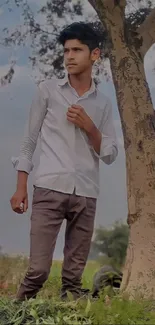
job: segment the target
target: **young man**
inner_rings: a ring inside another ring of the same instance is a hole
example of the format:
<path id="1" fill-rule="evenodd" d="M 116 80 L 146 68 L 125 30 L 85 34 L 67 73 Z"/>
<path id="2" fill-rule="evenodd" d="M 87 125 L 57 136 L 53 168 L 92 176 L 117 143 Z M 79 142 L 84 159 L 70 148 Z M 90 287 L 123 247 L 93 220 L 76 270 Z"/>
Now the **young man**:
<path id="1" fill-rule="evenodd" d="M 100 56 L 99 42 L 97 33 L 85 23 L 73 23 L 61 32 L 59 39 L 64 48 L 64 60 L 68 75 L 63 79 L 46 80 L 39 85 L 37 93 L 31 105 L 28 130 L 22 145 L 19 157 L 13 160 L 13 164 L 18 172 L 17 189 L 11 200 L 12 209 L 17 213 L 27 212 L 28 205 L 27 182 L 28 176 L 33 167 L 32 157 L 36 147 L 38 136 L 40 135 L 41 142 L 40 163 L 36 173 L 32 207 L 30 241 L 30 256 L 29 267 L 17 294 L 17 298 L 21 300 L 35 297 L 48 277 L 52 263 L 52 259 L 57 237 L 63 220 L 66 219 L 66 225 L 64 255 L 64 260 L 62 268 L 62 297 L 66 297 L 66 292 L 70 291 L 76 299 L 83 293 L 81 286 L 81 279 L 88 256 L 93 232 L 97 198 L 99 191 L 99 159 L 110 165 L 116 158 L 118 152 L 116 142 L 112 116 L 112 108 L 110 102 L 99 90 L 92 77 L 92 68 L 94 63 Z"/>

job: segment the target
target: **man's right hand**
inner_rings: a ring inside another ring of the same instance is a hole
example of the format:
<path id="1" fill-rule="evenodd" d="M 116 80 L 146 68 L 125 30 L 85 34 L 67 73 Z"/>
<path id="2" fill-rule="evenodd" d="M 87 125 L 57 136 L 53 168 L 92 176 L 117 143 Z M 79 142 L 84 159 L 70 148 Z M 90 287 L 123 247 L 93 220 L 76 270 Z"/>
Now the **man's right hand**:
<path id="1" fill-rule="evenodd" d="M 28 207 L 28 195 L 27 190 L 23 189 L 17 189 L 17 190 L 13 196 L 12 197 L 10 201 L 11 205 L 13 211 L 19 214 L 22 214 L 27 211 Z"/>

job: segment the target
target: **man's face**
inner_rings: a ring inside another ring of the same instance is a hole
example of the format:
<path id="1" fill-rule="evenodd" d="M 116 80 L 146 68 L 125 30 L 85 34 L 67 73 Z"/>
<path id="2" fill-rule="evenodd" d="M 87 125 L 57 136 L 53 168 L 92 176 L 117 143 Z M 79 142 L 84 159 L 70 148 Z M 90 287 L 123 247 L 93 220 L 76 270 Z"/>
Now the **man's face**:
<path id="1" fill-rule="evenodd" d="M 68 40 L 65 42 L 64 49 L 64 58 L 65 66 L 69 74 L 74 74 L 74 75 L 82 73 L 87 70 L 91 68 L 93 63 L 94 62 L 99 58 L 100 54 L 100 50 L 96 49 L 91 52 L 90 51 L 87 45 L 81 43 L 79 40 L 74 39 L 72 40 Z"/>

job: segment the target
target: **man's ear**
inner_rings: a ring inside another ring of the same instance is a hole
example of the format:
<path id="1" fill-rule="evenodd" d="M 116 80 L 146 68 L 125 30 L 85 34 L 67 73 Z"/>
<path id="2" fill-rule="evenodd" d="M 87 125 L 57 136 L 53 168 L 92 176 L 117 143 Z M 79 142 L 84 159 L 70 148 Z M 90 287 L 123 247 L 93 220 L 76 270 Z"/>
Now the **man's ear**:
<path id="1" fill-rule="evenodd" d="M 99 48 L 95 48 L 92 52 L 91 55 L 91 59 L 93 62 L 93 63 L 99 59 L 101 54 L 101 52 Z"/>

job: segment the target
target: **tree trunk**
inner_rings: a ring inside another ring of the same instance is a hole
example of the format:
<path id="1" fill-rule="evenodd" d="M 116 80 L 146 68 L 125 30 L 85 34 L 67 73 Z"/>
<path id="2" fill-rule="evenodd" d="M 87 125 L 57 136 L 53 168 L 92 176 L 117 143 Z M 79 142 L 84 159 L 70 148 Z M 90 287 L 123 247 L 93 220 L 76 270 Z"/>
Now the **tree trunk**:
<path id="1" fill-rule="evenodd" d="M 135 293 L 141 296 L 149 297 L 151 295 L 155 295 L 155 205 L 155 121 L 153 107 L 145 77 L 143 63 L 137 60 L 135 53 L 130 52 L 127 48 L 126 56 L 116 57 L 112 50 L 111 63 L 113 77 L 115 85 L 118 104 L 121 119 L 124 138 L 126 158 L 127 184 L 128 210 L 128 222 L 130 229 L 130 235 L 128 248 L 121 289 L 127 291 L 131 296 L 135 296 Z M 126 51 L 124 47 L 122 53 Z"/>
<path id="2" fill-rule="evenodd" d="M 128 248 L 122 283 L 121 290 L 129 293 L 130 297 L 141 297 L 150 298 L 151 296 L 155 298 L 155 117 L 150 94 L 144 71 L 144 62 L 134 47 L 129 45 L 125 39 L 123 18 L 122 17 L 122 8 L 113 9 L 112 13 L 106 12 L 102 1 L 102 5 L 98 11 L 99 16 L 101 20 L 106 26 L 111 38 L 112 46 L 110 54 L 110 60 L 112 73 L 114 82 L 124 138 L 126 158 L 127 182 L 128 210 L 128 222 L 130 229 L 130 235 Z M 102 14 L 104 9 L 104 18 Z"/>

